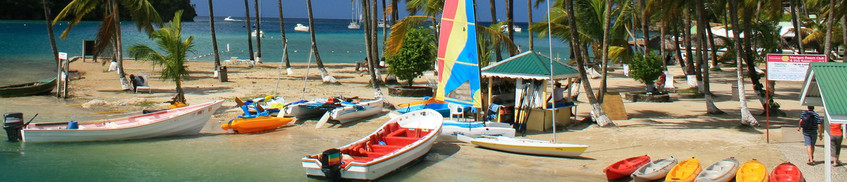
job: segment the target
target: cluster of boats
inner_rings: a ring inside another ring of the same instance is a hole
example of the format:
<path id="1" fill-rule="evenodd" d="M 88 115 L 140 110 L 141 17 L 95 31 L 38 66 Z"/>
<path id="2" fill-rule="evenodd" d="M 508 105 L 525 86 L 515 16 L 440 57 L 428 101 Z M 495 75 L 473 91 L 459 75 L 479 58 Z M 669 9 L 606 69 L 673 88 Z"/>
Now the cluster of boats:
<path id="1" fill-rule="evenodd" d="M 681 162 L 677 159 L 673 157 L 651 161 L 649 156 L 645 155 L 628 158 L 617 162 L 607 167 L 604 171 L 609 180 L 619 180 L 625 178 L 630 177 L 635 181 L 654 181 L 659 180 L 681 182 L 726 182 L 734 180 L 738 182 L 762 182 L 766 181 L 775 182 L 801 182 L 805 180 L 798 167 L 789 162 L 783 163 L 774 168 L 769 176 L 768 170 L 764 164 L 754 159 L 742 164 L 733 157 L 727 158 L 717 162 L 703 169 L 699 160 L 693 157 Z"/>

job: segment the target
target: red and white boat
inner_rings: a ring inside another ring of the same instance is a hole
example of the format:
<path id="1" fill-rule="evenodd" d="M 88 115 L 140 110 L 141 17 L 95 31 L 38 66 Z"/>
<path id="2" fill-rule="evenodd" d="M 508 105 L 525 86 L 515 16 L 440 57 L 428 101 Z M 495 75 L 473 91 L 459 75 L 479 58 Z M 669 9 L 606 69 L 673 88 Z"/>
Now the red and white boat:
<path id="1" fill-rule="evenodd" d="M 152 138 L 172 136 L 189 135 L 195 135 L 202 129 L 217 109 L 221 107 L 223 100 L 218 100 L 200 104 L 167 110 L 159 112 L 102 121 L 80 122 L 76 125 L 68 122 L 46 123 L 33 123 L 24 127 L 22 131 L 22 140 L 25 142 L 73 142 L 126 140 Z M 73 126 L 77 129 L 69 129 L 69 126 Z"/>
<path id="2" fill-rule="evenodd" d="M 389 121 L 381 126 L 378 130 L 359 140 L 338 148 L 329 149 L 321 153 L 304 157 L 301 162 L 308 176 L 321 176 L 331 179 L 375 180 L 428 153 L 441 131 L 443 117 L 436 111 L 429 109 L 425 109 L 404 114 Z"/>

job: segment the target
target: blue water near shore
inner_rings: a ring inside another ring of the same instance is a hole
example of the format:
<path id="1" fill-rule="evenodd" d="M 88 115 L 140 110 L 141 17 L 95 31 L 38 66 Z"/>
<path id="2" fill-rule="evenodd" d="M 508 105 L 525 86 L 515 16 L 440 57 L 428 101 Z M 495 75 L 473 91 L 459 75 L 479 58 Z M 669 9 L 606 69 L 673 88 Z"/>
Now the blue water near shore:
<path id="1" fill-rule="evenodd" d="M 55 75 L 55 64 L 51 57 L 51 50 L 44 21 L 0 21 L 0 85 L 40 80 Z M 364 60 L 365 44 L 363 30 L 347 30 L 350 20 L 318 19 L 315 24 L 316 37 L 321 58 L 326 63 L 351 63 Z M 248 58 L 246 23 L 242 22 L 231 22 L 223 21 L 223 17 L 216 17 L 216 31 L 221 61 L 235 57 L 242 59 Z M 67 28 L 68 22 L 59 22 L 54 28 L 57 38 L 57 46 L 60 52 L 67 52 L 71 58 L 82 54 L 82 40 L 91 40 L 95 39 L 99 21 L 82 22 L 71 30 L 66 40 L 57 37 Z M 183 37 L 194 36 L 195 44 L 194 51 L 187 57 L 192 60 L 213 61 L 209 21 L 208 17 L 197 17 L 194 22 L 183 22 Z M 262 20 L 261 28 L 265 33 L 265 37 L 261 39 L 262 47 L 262 60 L 266 62 L 280 62 L 282 55 L 282 43 L 279 22 L 276 18 L 267 18 Z M 285 18 L 286 35 L 288 39 L 291 62 L 307 62 L 310 43 L 309 33 L 292 31 L 296 24 L 308 25 L 308 20 L 295 18 L 291 19 Z M 140 44 L 152 45 L 153 41 L 148 38 L 145 33 L 138 31 L 133 22 L 125 21 L 121 26 L 125 56 L 129 46 Z M 524 32 L 516 33 L 514 42 L 524 50 L 528 48 L 528 31 L 526 23 L 516 23 Z M 568 57 L 567 44 L 558 39 L 553 39 L 554 56 Z M 547 39 L 535 39 L 536 50 L 547 52 Z M 379 29 L 379 40 L 382 41 L 382 29 Z M 487 27 L 488 23 L 483 22 L 479 24 Z M 254 46 L 254 52 L 258 47 Z"/>

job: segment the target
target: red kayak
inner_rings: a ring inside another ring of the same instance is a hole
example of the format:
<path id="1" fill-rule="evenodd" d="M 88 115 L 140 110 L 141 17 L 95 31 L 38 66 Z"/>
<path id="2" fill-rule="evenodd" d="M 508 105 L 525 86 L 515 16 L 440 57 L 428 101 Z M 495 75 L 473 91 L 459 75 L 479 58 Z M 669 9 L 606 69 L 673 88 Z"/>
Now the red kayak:
<path id="1" fill-rule="evenodd" d="M 775 167 L 770 176 L 769 181 L 772 182 L 803 182 L 805 181 L 801 172 L 798 167 L 793 164 L 789 162 L 785 162 Z"/>
<path id="2" fill-rule="evenodd" d="M 617 162 L 604 169 L 605 174 L 609 180 L 613 180 L 618 179 L 629 176 L 636 170 L 640 167 L 647 164 L 651 161 L 650 157 L 646 155 L 638 156 L 625 159 Z"/>

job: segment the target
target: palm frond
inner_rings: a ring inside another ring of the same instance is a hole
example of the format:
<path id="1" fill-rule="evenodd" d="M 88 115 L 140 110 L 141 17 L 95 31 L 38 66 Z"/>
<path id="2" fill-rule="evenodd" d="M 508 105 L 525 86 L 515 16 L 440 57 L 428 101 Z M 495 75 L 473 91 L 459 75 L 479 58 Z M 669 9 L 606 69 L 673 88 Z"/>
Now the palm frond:
<path id="1" fill-rule="evenodd" d="M 115 20 L 116 14 L 112 13 L 107 13 L 104 17 L 98 29 L 99 29 L 95 39 L 95 44 L 93 52 L 95 60 L 109 47 L 114 43 L 116 36 L 116 24 Z M 103 62 L 104 65 L 107 62 Z"/>
<path id="2" fill-rule="evenodd" d="M 430 21 L 433 17 L 429 16 L 409 16 L 399 21 L 394 25 L 392 25 L 389 37 L 386 42 L 385 51 L 384 53 L 386 57 L 391 57 L 399 51 L 402 47 L 405 36 L 411 29 L 431 24 Z"/>
<path id="3" fill-rule="evenodd" d="M 72 28 L 76 26 L 82 19 L 84 17 L 96 8 L 101 3 L 100 0 L 73 0 L 60 11 L 54 19 L 53 22 L 54 25 L 64 19 L 73 16 L 72 20 L 67 27 L 59 37 L 66 40 L 68 34 Z"/>

